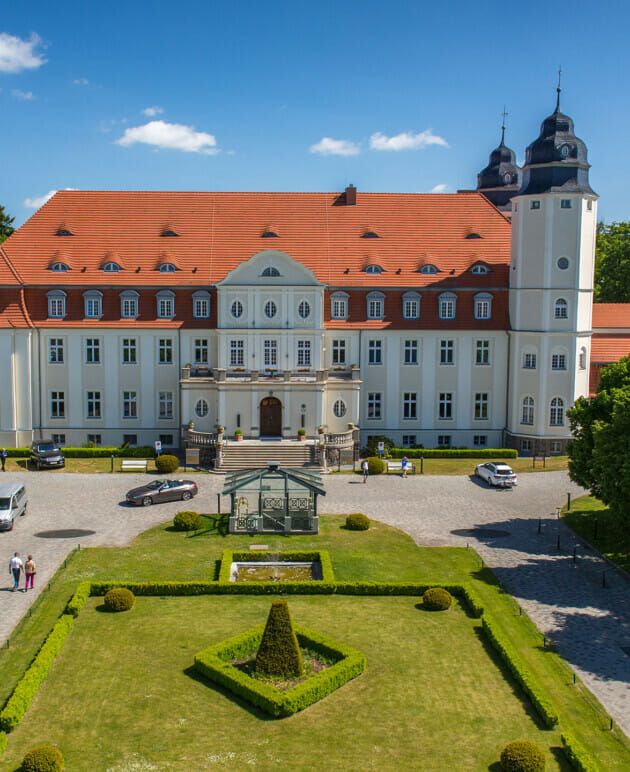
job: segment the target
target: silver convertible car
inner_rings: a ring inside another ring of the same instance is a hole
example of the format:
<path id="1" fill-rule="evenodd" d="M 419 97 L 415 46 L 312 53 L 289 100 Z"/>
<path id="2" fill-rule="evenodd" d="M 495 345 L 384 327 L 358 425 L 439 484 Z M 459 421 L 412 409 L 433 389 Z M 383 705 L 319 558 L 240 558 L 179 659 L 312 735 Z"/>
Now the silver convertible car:
<path id="1" fill-rule="evenodd" d="M 199 492 L 195 482 L 188 480 L 181 480 L 167 479 L 165 480 L 154 480 L 146 485 L 130 490 L 126 495 L 126 501 L 130 504 L 147 506 L 156 503 L 178 500 L 188 501 Z"/>
<path id="2" fill-rule="evenodd" d="M 477 465 L 475 472 L 475 476 L 486 481 L 489 486 L 506 488 L 510 488 L 517 485 L 517 477 L 509 465 L 498 463 L 488 462 L 488 463 Z"/>

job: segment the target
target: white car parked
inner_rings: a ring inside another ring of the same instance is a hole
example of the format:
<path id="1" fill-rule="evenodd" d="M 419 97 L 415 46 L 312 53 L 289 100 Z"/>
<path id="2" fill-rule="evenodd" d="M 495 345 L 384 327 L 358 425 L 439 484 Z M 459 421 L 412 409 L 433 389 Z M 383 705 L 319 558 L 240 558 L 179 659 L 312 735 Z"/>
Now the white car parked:
<path id="1" fill-rule="evenodd" d="M 509 465 L 499 463 L 488 462 L 488 463 L 477 465 L 475 472 L 475 476 L 486 481 L 489 486 L 506 488 L 510 488 L 517 485 L 517 477 Z"/>

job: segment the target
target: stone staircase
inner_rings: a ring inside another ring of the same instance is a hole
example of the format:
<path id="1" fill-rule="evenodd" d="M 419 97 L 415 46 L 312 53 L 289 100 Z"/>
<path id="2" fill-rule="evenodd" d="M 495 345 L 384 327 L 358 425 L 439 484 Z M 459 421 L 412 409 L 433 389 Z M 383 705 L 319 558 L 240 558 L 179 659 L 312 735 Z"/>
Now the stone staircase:
<path id="1" fill-rule="evenodd" d="M 290 440 L 280 441 L 266 441 L 247 440 L 240 442 L 230 441 L 225 445 L 222 464 L 217 471 L 226 472 L 251 468 L 264 468 L 270 463 L 276 462 L 283 467 L 295 467 L 320 469 L 317 457 L 317 445 L 312 441 L 303 442 Z"/>

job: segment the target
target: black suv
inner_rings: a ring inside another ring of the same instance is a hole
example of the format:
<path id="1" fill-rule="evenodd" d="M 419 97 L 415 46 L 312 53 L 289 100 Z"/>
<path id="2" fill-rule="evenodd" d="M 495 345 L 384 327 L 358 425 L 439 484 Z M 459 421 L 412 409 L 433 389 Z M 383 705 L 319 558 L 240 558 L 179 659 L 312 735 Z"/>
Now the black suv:
<path id="1" fill-rule="evenodd" d="M 65 459 L 59 446 L 51 440 L 40 440 L 32 443 L 30 450 L 30 461 L 35 465 L 38 470 L 44 468 L 61 468 L 65 466 Z"/>

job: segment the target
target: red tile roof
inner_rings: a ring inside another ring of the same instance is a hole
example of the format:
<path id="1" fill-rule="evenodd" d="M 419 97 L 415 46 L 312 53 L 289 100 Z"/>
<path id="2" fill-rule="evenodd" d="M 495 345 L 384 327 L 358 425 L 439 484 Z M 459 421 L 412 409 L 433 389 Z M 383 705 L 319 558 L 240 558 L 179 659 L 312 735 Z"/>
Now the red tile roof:
<path id="1" fill-rule="evenodd" d="M 0 288 L 0 328 L 20 328 L 33 327 L 32 323 L 25 305 L 24 296 L 24 289 L 16 287 L 14 288 Z"/>
<path id="2" fill-rule="evenodd" d="M 6 254 L 26 285 L 82 286 L 112 284 L 113 276 L 99 271 L 107 254 L 115 255 L 125 269 L 114 275 L 116 286 L 198 286 L 220 282 L 229 271 L 261 250 L 273 248 L 284 252 L 311 269 L 321 282 L 336 286 L 359 287 L 507 287 L 510 249 L 510 223 L 481 194 L 410 194 L 358 193 L 356 206 L 338 205 L 339 193 L 226 193 L 60 191 L 4 243 Z M 53 274 L 49 268 L 56 252 L 66 254 L 71 271 Z M 467 269 L 477 261 L 484 261 L 492 271 L 486 275 L 472 275 Z M 156 270 L 166 257 L 182 270 L 164 274 Z M 432 262 L 442 271 L 435 275 L 419 274 L 418 267 Z M 386 270 L 381 274 L 365 274 L 364 266 L 377 262 Z M 260 238 L 271 222 L 279 238 Z M 360 238 L 367 228 L 378 233 L 379 239 Z M 71 231 L 72 236 L 55 236 L 60 225 Z M 180 235 L 171 237 L 160 236 L 166 226 Z M 483 237 L 473 240 L 464 238 L 473 230 Z M 0 265 L 0 285 L 9 277 Z"/>
<path id="3" fill-rule="evenodd" d="M 593 306 L 593 329 L 602 328 L 630 328 L 630 304 L 626 303 L 611 304 L 595 303 Z"/>
<path id="4" fill-rule="evenodd" d="M 604 335 L 594 334 L 592 338 L 591 347 L 591 363 L 613 363 L 630 354 L 630 336 L 626 335 Z"/>

